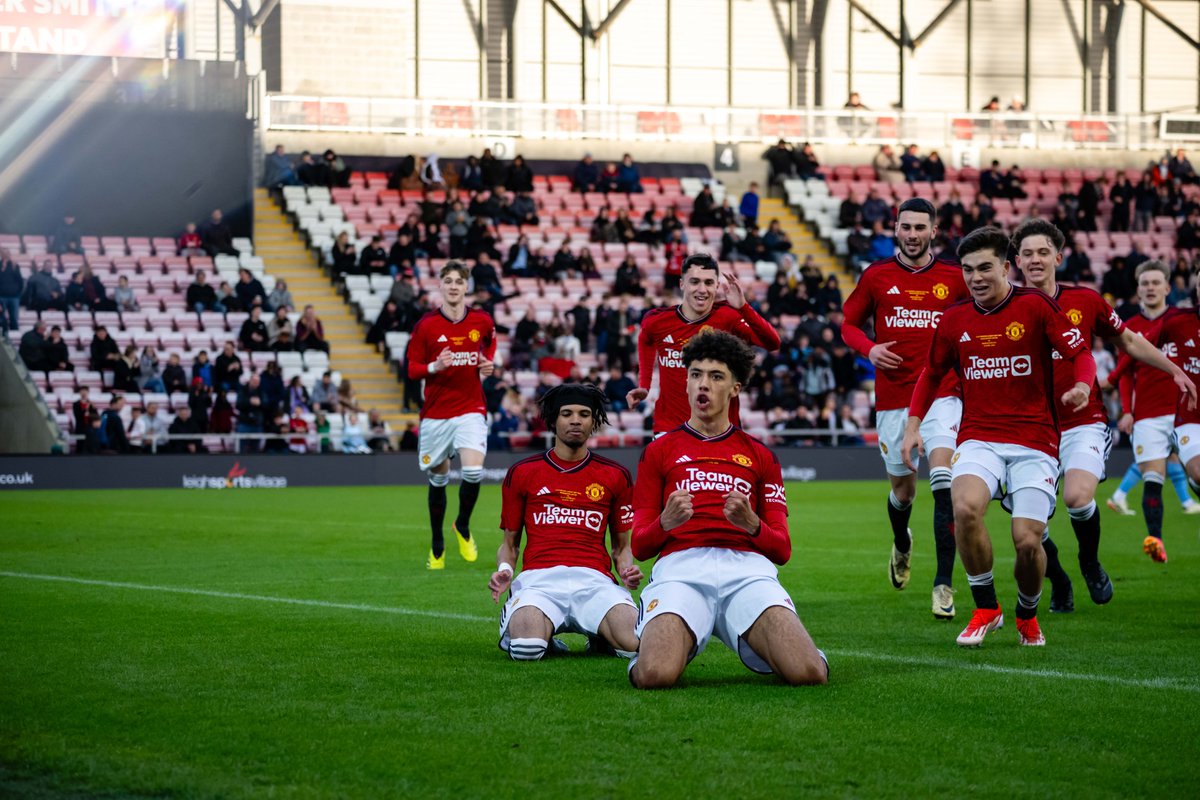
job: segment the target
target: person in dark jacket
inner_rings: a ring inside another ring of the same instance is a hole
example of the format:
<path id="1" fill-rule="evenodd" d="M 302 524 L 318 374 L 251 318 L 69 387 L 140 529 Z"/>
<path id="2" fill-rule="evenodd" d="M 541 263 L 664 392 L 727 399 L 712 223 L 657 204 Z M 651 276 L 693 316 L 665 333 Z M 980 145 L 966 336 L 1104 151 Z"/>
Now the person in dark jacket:
<path id="1" fill-rule="evenodd" d="M 579 192 L 594 192 L 599 191 L 599 169 L 593 160 L 591 153 L 585 153 L 581 161 L 577 163 L 573 175 L 573 188 Z"/>
<path id="2" fill-rule="evenodd" d="M 39 319 L 35 324 L 34 328 L 27 332 L 21 337 L 18 353 L 27 370 L 32 371 L 44 371 L 48 369 L 45 351 L 47 340 L 45 335 L 46 329 L 46 323 Z"/>
<path id="3" fill-rule="evenodd" d="M 211 311 L 223 313 L 227 310 L 217 299 L 216 291 L 207 281 L 206 271 L 202 270 L 197 270 L 192 284 L 188 286 L 186 293 L 187 306 L 197 313 L 205 311 Z"/>
<path id="4" fill-rule="evenodd" d="M 47 370 L 68 371 L 73 371 L 74 367 L 70 360 L 70 353 L 66 343 L 62 337 L 62 328 L 56 325 L 50 329 L 50 334 L 44 345 L 43 352 Z"/>
<path id="5" fill-rule="evenodd" d="M 40 271 L 34 272 L 27 281 L 24 292 L 24 304 L 29 310 L 40 311 L 51 309 L 66 311 L 65 290 L 54 273 L 55 263 L 52 259 L 45 259 L 42 264 Z"/>
<path id="6" fill-rule="evenodd" d="M 533 172 L 526 164 L 523 156 L 517 155 L 508 169 L 504 183 L 505 188 L 512 192 L 533 192 Z"/>
<path id="7" fill-rule="evenodd" d="M 95 330 L 90 347 L 90 369 L 96 371 L 115 369 L 116 363 L 121 357 L 117 344 L 110 336 L 105 326 L 99 326 Z"/>
<path id="8" fill-rule="evenodd" d="M 0 248 L 0 334 L 5 330 L 17 331 L 19 323 L 19 309 L 20 299 L 25 286 L 25 282 L 18 266 L 12 259 L 8 249 Z"/>
<path id="9" fill-rule="evenodd" d="M 219 254 L 238 255 L 239 251 L 232 245 L 232 231 L 223 219 L 223 212 L 219 209 L 215 209 L 212 213 L 209 220 L 205 222 L 200 232 L 205 251 L 211 256 Z"/>
<path id="10" fill-rule="evenodd" d="M 177 438 L 181 436 L 192 436 L 204 433 L 193 416 L 189 406 L 181 406 L 176 411 L 176 416 L 168 428 L 168 433 L 171 438 L 167 450 L 176 453 L 197 453 L 206 452 L 202 440 Z"/>
<path id="11" fill-rule="evenodd" d="M 264 399 L 262 394 L 261 381 L 257 374 L 251 374 L 248 382 L 239 389 L 238 395 L 236 432 L 240 434 L 262 433 L 265 419 Z M 260 448 L 261 440 L 250 438 L 238 441 L 239 452 L 257 452 Z"/>
<path id="12" fill-rule="evenodd" d="M 101 423 L 103 439 L 105 443 L 105 451 L 119 453 L 130 453 L 131 449 L 123 420 L 120 414 L 126 401 L 122 395 L 115 395 L 109 408 L 102 416 Z"/>
<path id="13" fill-rule="evenodd" d="M 243 267 L 239 272 L 239 278 L 234 288 L 235 294 L 241 307 L 249 311 L 255 307 L 259 307 L 271 310 L 267 305 L 267 297 L 262 283 Z"/>
<path id="14" fill-rule="evenodd" d="M 249 316 L 243 323 L 237 337 L 242 348 L 249 351 L 268 351 L 268 334 L 266 326 L 262 319 L 262 306 L 252 306 Z"/>

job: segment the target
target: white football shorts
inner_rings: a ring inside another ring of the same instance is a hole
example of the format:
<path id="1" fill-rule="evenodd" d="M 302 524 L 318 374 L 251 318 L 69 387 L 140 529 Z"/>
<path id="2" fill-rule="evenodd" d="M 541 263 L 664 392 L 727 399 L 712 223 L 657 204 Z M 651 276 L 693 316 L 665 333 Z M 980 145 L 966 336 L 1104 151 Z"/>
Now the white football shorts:
<path id="1" fill-rule="evenodd" d="M 420 469 L 427 471 L 455 456 L 460 449 L 476 450 L 486 455 L 487 447 L 488 426 L 484 415 L 479 413 L 470 413 L 451 418 L 443 419 L 422 419 L 419 425 L 418 448 Z"/>
<path id="2" fill-rule="evenodd" d="M 1190 423 L 1179 426 L 1175 430 L 1176 440 L 1181 460 L 1186 467 L 1189 461 L 1200 455 L 1200 424 Z"/>
<path id="3" fill-rule="evenodd" d="M 1139 420 L 1134 423 L 1132 437 L 1135 459 L 1138 464 L 1167 458 L 1173 450 L 1174 428 L 1174 415 L 1166 415 Z"/>
<path id="4" fill-rule="evenodd" d="M 547 568 L 522 571 L 511 584 L 509 598 L 501 612 L 499 628 L 500 634 L 499 648 L 508 653 L 509 642 L 508 625 L 514 612 L 523 607 L 532 606 L 542 612 L 554 626 L 554 633 L 577 633 L 595 636 L 604 618 L 614 606 L 623 605 L 636 608 L 629 591 L 598 571 L 588 567 L 555 566 Z"/>
<path id="5" fill-rule="evenodd" d="M 1070 470 L 1080 470 L 1091 474 L 1101 481 L 1105 480 L 1105 466 L 1112 447 L 1112 437 L 1108 426 L 1100 421 L 1090 424 L 1077 426 L 1062 432 L 1059 449 L 1059 459 L 1063 474 Z"/>
<path id="6" fill-rule="evenodd" d="M 768 674 L 772 672 L 768 663 L 741 638 L 767 608 L 780 605 L 795 613 L 793 601 L 779 582 L 777 568 L 764 556 L 757 553 L 709 547 L 699 547 L 676 552 L 660 558 L 653 568 L 650 582 L 641 593 L 636 633 L 640 638 L 646 624 L 660 614 L 675 614 L 682 618 L 695 637 L 696 645 L 688 660 L 702 653 L 713 633 L 754 672 Z"/>
<path id="7" fill-rule="evenodd" d="M 973 475 L 985 481 L 994 499 L 1006 494 L 1011 500 L 1012 516 L 1046 522 L 1055 506 L 1059 465 L 1056 459 L 1038 450 L 1014 444 L 967 440 L 960 445 L 952 458 L 952 473 L 954 480 L 963 475 Z"/>
<path id="8" fill-rule="evenodd" d="M 919 429 L 927 454 L 938 448 L 952 449 L 956 447 L 963 402 L 959 397 L 949 396 L 936 399 L 923 419 Z M 913 473 L 904 463 L 901 452 L 904 431 L 909 415 L 908 408 L 878 411 L 876 421 L 881 456 L 889 475 L 900 477 Z M 918 455 L 914 451 L 912 458 L 914 465 L 919 463 Z"/>

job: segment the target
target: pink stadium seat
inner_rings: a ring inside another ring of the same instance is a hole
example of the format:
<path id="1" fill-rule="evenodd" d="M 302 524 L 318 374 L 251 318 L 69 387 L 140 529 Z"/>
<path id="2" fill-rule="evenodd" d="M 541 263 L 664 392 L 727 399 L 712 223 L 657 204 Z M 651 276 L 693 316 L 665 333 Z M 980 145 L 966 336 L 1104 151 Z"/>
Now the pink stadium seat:
<path id="1" fill-rule="evenodd" d="M 168 237 L 152 237 L 151 242 L 155 254 L 162 257 L 177 255 L 176 243 L 175 239 Z"/>
<path id="2" fill-rule="evenodd" d="M 199 315 L 201 324 L 204 330 L 210 333 L 219 332 L 224 332 L 226 329 L 225 318 L 223 314 L 216 312 L 205 311 Z"/>

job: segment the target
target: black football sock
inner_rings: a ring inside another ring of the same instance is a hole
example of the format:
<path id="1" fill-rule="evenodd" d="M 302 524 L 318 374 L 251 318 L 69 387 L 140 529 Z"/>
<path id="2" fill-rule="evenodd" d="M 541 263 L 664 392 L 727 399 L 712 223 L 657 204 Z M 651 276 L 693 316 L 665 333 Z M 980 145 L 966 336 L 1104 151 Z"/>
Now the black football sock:
<path id="1" fill-rule="evenodd" d="M 999 609 L 992 571 L 977 575 L 966 575 L 976 607 L 982 609 Z"/>
<path id="2" fill-rule="evenodd" d="M 480 482 L 470 482 L 465 480 L 460 484 L 459 495 L 459 508 L 455 526 L 464 539 L 470 539 L 469 521 L 480 492 Z"/>
<path id="3" fill-rule="evenodd" d="M 441 557 L 445 550 L 443 530 L 446 507 L 446 485 L 429 485 L 428 502 L 431 530 L 431 549 L 435 558 Z"/>
<path id="4" fill-rule="evenodd" d="M 1078 509 L 1068 509 L 1071 523 L 1079 545 L 1078 557 L 1080 565 L 1085 571 L 1098 563 L 1098 551 L 1100 539 L 1101 527 L 1100 515 L 1096 504 L 1094 500 L 1086 506 Z"/>
<path id="5" fill-rule="evenodd" d="M 1035 618 L 1037 614 L 1037 608 L 1040 601 L 1041 592 L 1031 597 L 1024 594 L 1019 591 L 1016 612 L 1017 619 L 1025 620 Z"/>
<path id="6" fill-rule="evenodd" d="M 953 509 L 950 488 L 933 490 L 934 508 L 934 520 L 933 525 L 936 553 L 936 573 L 934 585 L 952 585 L 952 581 L 956 552 Z"/>
<path id="7" fill-rule="evenodd" d="M 1162 534 L 1163 507 L 1162 502 L 1163 475 L 1147 471 L 1143 476 L 1144 484 L 1142 506 L 1148 534 L 1161 540 Z"/>
<path id="8" fill-rule="evenodd" d="M 911 538 L 908 533 L 908 525 L 912 510 L 912 504 L 902 505 L 893 492 L 888 497 L 888 514 L 894 537 L 894 545 L 899 552 L 906 553 L 911 550 Z"/>
<path id="9" fill-rule="evenodd" d="M 1069 577 L 1061 565 L 1058 548 L 1049 535 L 1048 528 L 1043 532 L 1042 545 L 1046 555 L 1046 564 L 1045 577 L 1055 586 L 1070 582 Z"/>

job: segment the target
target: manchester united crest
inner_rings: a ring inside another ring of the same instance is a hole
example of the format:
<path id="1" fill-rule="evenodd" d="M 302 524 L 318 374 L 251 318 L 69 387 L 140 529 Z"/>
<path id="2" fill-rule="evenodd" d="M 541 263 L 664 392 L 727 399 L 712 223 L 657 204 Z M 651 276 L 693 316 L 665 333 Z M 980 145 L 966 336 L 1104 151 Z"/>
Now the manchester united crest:
<path id="1" fill-rule="evenodd" d="M 740 453 L 732 456 L 732 460 L 736 463 L 744 467 L 748 467 L 752 466 L 752 462 L 750 458 Z"/>
<path id="2" fill-rule="evenodd" d="M 604 497 L 605 491 L 604 487 L 596 482 L 586 486 L 585 493 L 589 500 L 594 501 L 599 501 Z"/>
<path id="3" fill-rule="evenodd" d="M 1083 316 L 1082 312 L 1078 309 L 1071 308 L 1065 313 L 1072 323 L 1072 324 L 1077 326 L 1082 322 Z"/>
<path id="4" fill-rule="evenodd" d="M 941 300 L 943 300 L 947 298 L 949 294 L 949 287 L 943 283 L 937 283 L 932 287 L 932 291 L 935 297 Z"/>
<path id="5" fill-rule="evenodd" d="M 1005 329 L 1005 333 L 1006 337 L 1015 342 L 1020 340 L 1023 336 L 1025 332 L 1025 326 L 1019 322 L 1015 321 L 1010 323 Z"/>
<path id="6" fill-rule="evenodd" d="M 480 332 L 476 329 L 471 329 L 468 334 L 468 338 L 474 343 L 480 342 L 481 337 Z"/>
<path id="7" fill-rule="evenodd" d="M 955 465 L 959 459 L 961 454 L 957 451 L 953 454 L 951 462 L 951 466 Z"/>
<path id="8" fill-rule="evenodd" d="M 423 465 L 429 465 L 431 462 L 431 456 L 428 454 L 423 454 L 421 457 L 421 461 Z"/>

